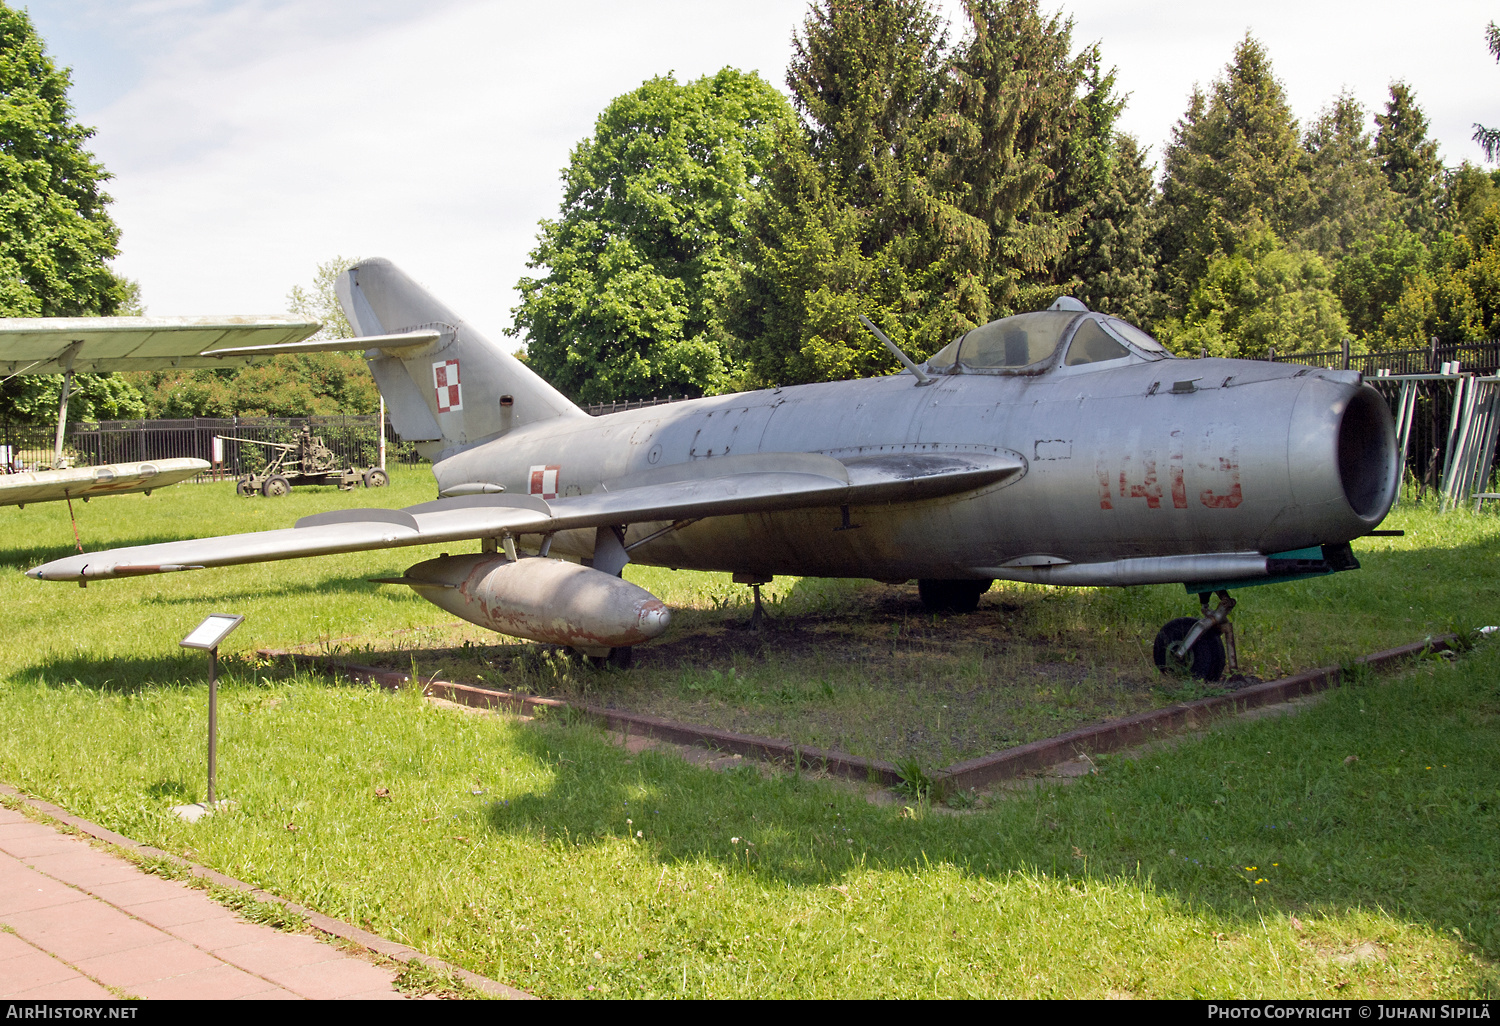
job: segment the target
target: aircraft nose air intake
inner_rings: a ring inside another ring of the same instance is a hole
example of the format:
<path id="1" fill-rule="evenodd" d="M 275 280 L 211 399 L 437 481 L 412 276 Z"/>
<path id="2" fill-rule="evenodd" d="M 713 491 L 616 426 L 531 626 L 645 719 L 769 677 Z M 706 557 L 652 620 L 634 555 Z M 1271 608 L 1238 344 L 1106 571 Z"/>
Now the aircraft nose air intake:
<path id="1" fill-rule="evenodd" d="M 1362 536 L 1383 519 L 1396 498 L 1400 469 L 1393 421 L 1382 397 L 1372 386 L 1310 373 L 1297 397 L 1289 427 L 1287 464 L 1291 487 L 1290 495 L 1300 528 L 1296 536 L 1326 543 L 1346 541 Z M 1297 540 L 1276 536 L 1276 543 Z"/>

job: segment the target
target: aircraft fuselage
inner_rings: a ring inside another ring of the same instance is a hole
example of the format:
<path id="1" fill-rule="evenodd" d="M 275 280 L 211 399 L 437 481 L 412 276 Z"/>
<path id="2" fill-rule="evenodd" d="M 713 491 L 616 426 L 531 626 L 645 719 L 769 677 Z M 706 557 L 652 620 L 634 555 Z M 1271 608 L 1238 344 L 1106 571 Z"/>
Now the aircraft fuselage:
<path id="1" fill-rule="evenodd" d="M 1025 471 L 1003 483 L 938 499 L 850 508 L 847 531 L 840 508 L 706 518 L 632 549 L 635 563 L 706 570 L 891 579 L 996 576 L 995 568 L 1044 566 L 1202 553 L 1272 553 L 1350 540 L 1372 531 L 1388 509 L 1397 480 L 1393 430 L 1381 396 L 1354 373 L 1251 360 L 1133 360 L 1123 366 L 1056 367 L 1037 375 L 950 374 L 919 387 L 911 375 L 786 387 L 650 407 L 599 417 L 532 424 L 444 458 L 433 467 L 442 494 L 486 484 L 547 499 L 591 493 L 613 481 L 674 464 L 755 453 L 814 452 L 840 459 L 884 453 L 996 453 L 1020 459 Z M 552 551 L 582 557 L 593 554 L 593 532 L 558 534 Z M 667 524 L 630 524 L 627 546 Z"/>

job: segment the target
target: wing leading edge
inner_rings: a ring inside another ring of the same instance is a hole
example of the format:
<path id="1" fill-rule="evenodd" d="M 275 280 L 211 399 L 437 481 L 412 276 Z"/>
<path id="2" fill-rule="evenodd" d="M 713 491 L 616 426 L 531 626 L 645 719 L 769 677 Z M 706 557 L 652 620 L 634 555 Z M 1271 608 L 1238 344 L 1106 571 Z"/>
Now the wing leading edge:
<path id="1" fill-rule="evenodd" d="M 288 529 L 131 547 L 69 556 L 25 572 L 37 580 L 81 581 L 484 538 L 646 522 L 819 507 L 911 501 L 964 492 L 1010 480 L 1025 471 L 1022 459 L 999 454 L 885 455 L 838 460 L 817 454 L 759 454 L 683 465 L 607 485 L 604 491 L 546 502 L 537 497 L 500 494 L 449 497 L 400 510 L 348 509 L 307 517 Z M 722 463 L 725 473 L 712 474 L 712 463 Z"/>

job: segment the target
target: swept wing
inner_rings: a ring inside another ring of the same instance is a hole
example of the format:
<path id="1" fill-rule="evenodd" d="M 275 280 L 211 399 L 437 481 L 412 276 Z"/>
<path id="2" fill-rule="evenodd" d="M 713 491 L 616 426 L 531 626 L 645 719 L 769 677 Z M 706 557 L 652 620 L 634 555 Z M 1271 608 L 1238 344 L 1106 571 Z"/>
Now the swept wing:
<path id="1" fill-rule="evenodd" d="M 908 501 L 973 490 L 1011 478 L 1024 468 L 1019 460 L 998 454 L 886 455 L 842 461 L 816 453 L 769 453 L 701 461 L 616 481 L 589 495 L 545 501 L 537 497 L 499 494 L 456 496 L 397 510 L 351 509 L 305 517 L 290 529 L 147 545 L 69 556 L 26 572 L 39 580 L 89 580 L 512 535 L 542 534 L 563 530 L 816 507 Z"/>

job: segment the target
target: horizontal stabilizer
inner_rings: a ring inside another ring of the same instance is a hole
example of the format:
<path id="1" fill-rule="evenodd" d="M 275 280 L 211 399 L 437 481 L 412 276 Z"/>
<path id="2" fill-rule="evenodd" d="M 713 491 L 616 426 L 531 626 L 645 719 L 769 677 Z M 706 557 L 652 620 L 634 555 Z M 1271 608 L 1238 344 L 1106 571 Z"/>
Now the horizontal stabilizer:
<path id="1" fill-rule="evenodd" d="M 441 339 L 441 334 L 433 329 L 395 334 L 326 340 L 311 340 L 278 344 L 232 347 L 216 347 L 198 355 L 220 359 L 231 357 L 268 357 L 286 354 L 337 351 L 365 351 L 373 349 L 399 350 L 436 343 Z"/>

